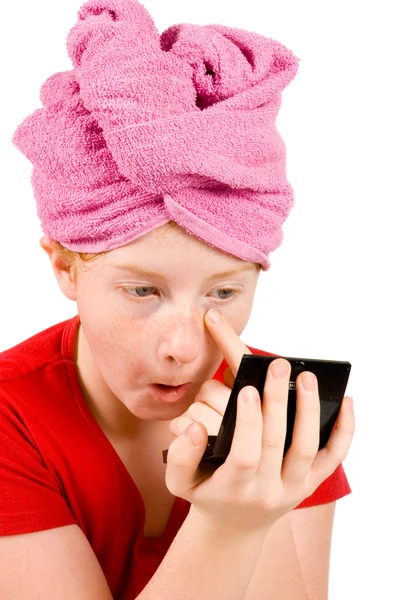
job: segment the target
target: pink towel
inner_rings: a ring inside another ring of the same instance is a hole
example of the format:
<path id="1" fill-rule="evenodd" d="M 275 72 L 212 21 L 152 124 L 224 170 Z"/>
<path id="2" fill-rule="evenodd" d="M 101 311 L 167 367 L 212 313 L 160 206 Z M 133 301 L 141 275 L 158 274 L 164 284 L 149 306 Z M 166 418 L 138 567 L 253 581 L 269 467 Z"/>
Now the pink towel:
<path id="1" fill-rule="evenodd" d="M 67 47 L 74 69 L 50 76 L 42 86 L 40 97 L 43 105 L 21 123 L 14 134 L 13 142 L 33 164 L 32 183 L 43 232 L 71 250 L 96 253 L 122 246 L 171 220 L 210 245 L 248 261 L 259 262 L 265 271 L 270 267 L 268 255 L 282 243 L 282 226 L 294 203 L 293 190 L 286 178 L 286 149 L 275 123 L 281 103 L 281 92 L 297 74 L 298 60 L 293 53 L 277 41 L 252 32 L 220 25 L 181 24 L 172 26 L 159 35 L 147 10 L 137 0 L 90 0 L 80 8 L 77 22 L 68 35 Z"/>

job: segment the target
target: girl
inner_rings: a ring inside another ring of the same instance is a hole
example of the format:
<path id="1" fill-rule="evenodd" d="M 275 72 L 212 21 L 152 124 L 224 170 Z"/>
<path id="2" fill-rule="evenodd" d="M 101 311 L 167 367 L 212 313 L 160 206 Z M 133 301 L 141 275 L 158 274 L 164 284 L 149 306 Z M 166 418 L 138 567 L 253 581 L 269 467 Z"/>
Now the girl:
<path id="1" fill-rule="evenodd" d="M 74 69 L 51 76 L 41 88 L 42 107 L 26 118 L 14 134 L 13 142 L 33 163 L 32 181 L 44 235 L 40 241 L 64 295 L 77 303 L 77 316 L 49 328 L 1 354 L 0 391 L 0 474 L 2 489 L 0 515 L 0 590 L 6 598 L 141 599 L 226 598 L 236 600 L 327 599 L 329 559 L 335 501 L 351 492 L 341 464 L 348 452 L 354 429 L 353 407 L 347 397 L 327 446 L 319 452 L 319 399 L 316 379 L 310 372 L 299 375 L 293 443 L 283 460 L 290 364 L 282 358 L 274 360 L 267 374 L 262 400 L 250 385 L 239 393 L 237 421 L 232 447 L 225 464 L 215 470 L 198 468 L 210 434 L 217 433 L 243 353 L 270 353 L 246 346 L 239 337 L 249 320 L 260 270 L 270 269 L 269 254 L 281 244 L 283 224 L 293 204 L 293 192 L 285 176 L 285 147 L 275 126 L 282 91 L 297 73 L 298 60 L 285 46 L 258 34 L 221 26 L 174 25 L 159 36 L 146 9 L 134 0 L 91 0 L 82 6 L 66 43 Z M 168 449 L 167 466 L 162 461 L 163 449 Z"/>

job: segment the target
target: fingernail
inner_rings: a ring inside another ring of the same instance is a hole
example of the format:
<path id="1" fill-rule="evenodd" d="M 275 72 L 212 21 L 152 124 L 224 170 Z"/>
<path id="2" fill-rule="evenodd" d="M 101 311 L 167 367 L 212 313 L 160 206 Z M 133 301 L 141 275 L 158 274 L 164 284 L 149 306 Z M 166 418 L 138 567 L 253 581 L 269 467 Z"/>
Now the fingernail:
<path id="1" fill-rule="evenodd" d="M 307 391 L 314 391 L 316 382 L 315 381 L 315 377 L 311 372 L 306 372 L 301 375 L 301 381 L 303 388 Z"/>
<path id="2" fill-rule="evenodd" d="M 193 445 L 199 445 L 202 441 L 202 434 L 197 424 L 190 424 L 184 432 L 185 435 L 189 438 Z"/>
<path id="3" fill-rule="evenodd" d="M 253 389 L 253 387 L 245 387 L 242 393 L 243 399 L 247 404 L 255 404 L 257 403 L 259 399 L 259 395 L 256 389 Z"/>
<path id="4" fill-rule="evenodd" d="M 353 398 L 352 396 L 348 396 L 344 398 L 344 401 L 347 406 L 353 405 Z"/>
<path id="5" fill-rule="evenodd" d="M 219 313 L 214 309 L 210 309 L 206 314 L 207 315 L 207 319 L 213 324 L 217 324 L 221 321 L 221 317 Z"/>
<path id="6" fill-rule="evenodd" d="M 272 362 L 271 365 L 271 369 L 274 379 L 282 379 L 287 375 L 288 371 L 288 365 L 284 362 Z"/>

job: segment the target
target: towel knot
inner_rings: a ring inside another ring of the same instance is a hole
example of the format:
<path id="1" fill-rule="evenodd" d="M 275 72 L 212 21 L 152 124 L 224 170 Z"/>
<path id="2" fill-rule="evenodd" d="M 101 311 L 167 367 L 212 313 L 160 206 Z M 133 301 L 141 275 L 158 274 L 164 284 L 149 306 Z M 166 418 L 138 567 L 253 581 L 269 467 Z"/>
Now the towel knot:
<path id="1" fill-rule="evenodd" d="M 282 242 L 282 225 L 294 204 L 293 191 L 287 179 L 285 146 L 275 124 L 281 101 L 281 92 L 297 74 L 298 60 L 290 50 L 277 41 L 259 34 L 221 25 L 180 24 L 171 26 L 160 35 L 146 9 L 137 0 L 89 0 L 79 10 L 77 22 L 69 32 L 66 45 L 74 70 L 51 75 L 41 88 L 42 107 L 23 121 L 14 134 L 13 142 L 34 164 L 32 179 L 43 231 L 72 250 L 97 252 L 123 245 L 172 219 L 202 240 L 231 254 L 269 267 L 268 255 Z"/>

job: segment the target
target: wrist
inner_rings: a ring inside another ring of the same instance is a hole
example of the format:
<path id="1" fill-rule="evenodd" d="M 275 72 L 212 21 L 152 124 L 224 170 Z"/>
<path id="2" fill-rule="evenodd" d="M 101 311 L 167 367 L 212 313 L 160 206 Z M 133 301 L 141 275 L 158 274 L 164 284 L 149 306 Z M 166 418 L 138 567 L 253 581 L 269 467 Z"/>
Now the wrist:
<path id="1" fill-rule="evenodd" d="M 265 524 L 261 527 L 249 527 L 236 526 L 233 522 L 229 523 L 223 519 L 202 510 L 195 505 L 191 505 L 187 518 L 192 528 L 196 530 L 202 535 L 214 540 L 237 539 L 243 540 L 248 539 L 254 542 L 256 539 L 262 543 L 271 528 L 272 524 Z"/>

